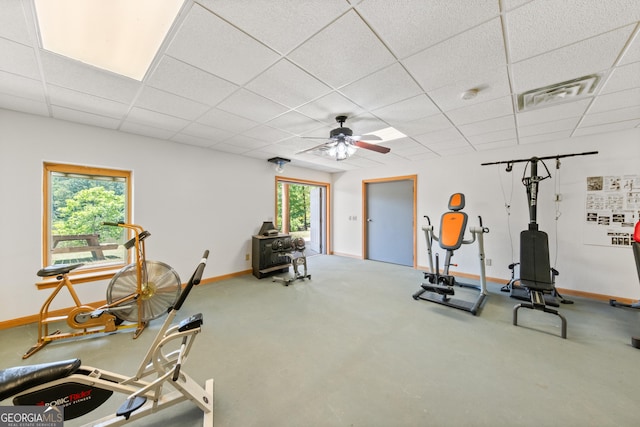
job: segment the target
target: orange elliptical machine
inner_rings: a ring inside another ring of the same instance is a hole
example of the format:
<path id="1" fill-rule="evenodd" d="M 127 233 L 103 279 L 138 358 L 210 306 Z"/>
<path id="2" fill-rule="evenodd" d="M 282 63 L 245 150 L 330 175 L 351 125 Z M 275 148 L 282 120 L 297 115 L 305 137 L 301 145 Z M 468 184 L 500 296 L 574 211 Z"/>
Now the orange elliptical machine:
<path id="1" fill-rule="evenodd" d="M 423 227 L 426 238 L 430 272 L 425 272 L 423 277 L 429 281 L 421 284 L 421 289 L 412 295 L 414 300 L 420 299 L 433 302 L 466 311 L 476 315 L 487 295 L 485 268 L 485 259 L 483 237 L 484 233 L 488 233 L 489 229 L 483 226 L 481 217 L 479 217 L 479 226 L 470 227 L 472 238 L 468 240 L 463 240 L 468 218 L 466 213 L 461 211 L 465 205 L 465 196 L 461 193 L 454 193 L 449 200 L 449 211 L 442 214 L 439 236 L 434 235 L 434 229 L 427 215 L 428 225 Z M 454 251 L 458 249 L 464 244 L 473 244 L 477 240 L 478 244 L 480 268 L 480 286 L 472 284 L 458 282 L 449 272 Z M 470 301 L 453 297 L 455 293 L 454 285 L 466 288 L 472 288 L 480 291 L 474 300 Z M 433 240 L 437 241 L 442 249 L 446 250 L 443 273 L 439 269 L 439 258 L 436 252 L 435 257 L 435 269 L 432 254 L 432 244 Z"/>

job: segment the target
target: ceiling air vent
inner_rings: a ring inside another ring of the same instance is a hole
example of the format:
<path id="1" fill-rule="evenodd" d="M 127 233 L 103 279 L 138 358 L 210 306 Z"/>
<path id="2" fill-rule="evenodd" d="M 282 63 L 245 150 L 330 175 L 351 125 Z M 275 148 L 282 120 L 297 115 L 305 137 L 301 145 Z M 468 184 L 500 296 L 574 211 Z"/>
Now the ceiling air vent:
<path id="1" fill-rule="evenodd" d="M 519 111 L 524 111 L 544 107 L 553 104 L 575 100 L 593 93 L 601 79 L 601 74 L 594 74 L 528 91 L 518 95 L 518 107 Z"/>

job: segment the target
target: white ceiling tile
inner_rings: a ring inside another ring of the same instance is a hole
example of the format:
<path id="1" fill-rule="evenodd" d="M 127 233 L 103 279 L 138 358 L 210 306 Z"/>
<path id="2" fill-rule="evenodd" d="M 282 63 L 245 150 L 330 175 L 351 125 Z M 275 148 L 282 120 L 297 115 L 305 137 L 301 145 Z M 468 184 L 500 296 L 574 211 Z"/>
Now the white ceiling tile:
<path id="1" fill-rule="evenodd" d="M 596 113 L 590 113 L 586 115 L 580 123 L 580 128 L 584 127 L 600 125 L 608 123 L 613 123 L 630 120 L 640 119 L 640 101 L 635 106 Z"/>
<path id="2" fill-rule="evenodd" d="M 41 57 L 46 83 L 67 88 L 123 103 L 131 103 L 141 86 L 141 82 L 103 70 L 57 55 L 43 51 Z"/>
<path id="3" fill-rule="evenodd" d="M 50 104 L 78 111 L 84 110 L 85 112 L 113 118 L 119 121 L 128 113 L 129 105 L 102 98 L 81 92 L 77 92 L 73 90 L 53 85 L 48 85 L 48 91 Z"/>
<path id="4" fill-rule="evenodd" d="M 445 112 L 451 110 L 467 106 L 510 95 L 510 85 L 506 65 L 495 69 L 485 70 L 477 73 L 476 75 L 457 82 L 428 92 L 428 94 L 435 103 Z M 461 94 L 472 89 L 477 89 L 478 93 L 476 97 L 471 99 L 463 99 Z"/>
<path id="5" fill-rule="evenodd" d="M 607 80 L 600 93 L 604 94 L 632 88 L 640 87 L 640 62 L 636 62 L 624 66 L 616 67 L 612 72 L 608 80 Z"/>
<path id="6" fill-rule="evenodd" d="M 19 97 L 26 98 L 45 103 L 45 98 L 43 85 L 41 81 L 10 73 L 0 71 L 0 92 L 9 95 L 14 95 Z"/>
<path id="7" fill-rule="evenodd" d="M 391 123 L 395 128 L 408 136 L 413 136 L 435 131 L 452 128 L 452 125 L 448 118 L 442 114 L 438 114 L 407 122 L 397 122 Z"/>
<path id="8" fill-rule="evenodd" d="M 339 91 L 359 105 L 367 105 L 369 109 L 373 109 L 391 104 L 417 95 L 422 92 L 420 88 L 399 63 L 395 64 L 376 72 L 344 87 Z"/>
<path id="9" fill-rule="evenodd" d="M 54 105 L 52 108 L 52 115 L 54 118 L 99 127 L 113 129 L 117 129 L 120 124 L 120 120 L 116 118 L 104 116 L 92 113 Z"/>
<path id="10" fill-rule="evenodd" d="M 144 87 L 144 88 L 134 104 L 134 106 L 189 120 L 195 120 L 209 110 L 209 106 L 166 92 L 150 87 Z"/>
<path id="11" fill-rule="evenodd" d="M 271 143 L 288 138 L 292 136 L 292 134 L 266 125 L 261 125 L 247 131 L 242 134 L 260 141 Z"/>
<path id="12" fill-rule="evenodd" d="M 170 139 L 174 132 L 156 127 L 157 126 L 150 126 L 143 124 L 132 122 L 126 122 L 121 125 L 120 129 L 121 131 L 140 135 L 153 138 L 162 139 Z"/>
<path id="13" fill-rule="evenodd" d="M 295 109 L 296 110 L 313 119 L 327 123 L 335 122 L 335 117 L 339 115 L 345 115 L 349 116 L 356 115 L 362 112 L 363 109 L 352 102 L 342 95 L 337 92 L 333 92 Z"/>
<path id="14" fill-rule="evenodd" d="M 467 142 L 464 138 L 456 128 L 451 127 L 449 128 L 433 132 L 430 132 L 419 135 L 414 136 L 413 139 L 424 145 L 429 146 L 436 144 L 453 141 L 452 143 L 456 143 L 455 142 L 467 144 Z"/>
<path id="15" fill-rule="evenodd" d="M 623 56 L 620 60 L 619 65 L 623 65 L 632 63 L 640 61 L 640 31 L 636 31 L 635 36 L 633 40 L 626 51 Z"/>
<path id="16" fill-rule="evenodd" d="M 171 42 L 166 53 L 171 56 L 236 84 L 242 85 L 260 73 L 264 69 L 275 62 L 280 58 L 278 54 L 205 9 L 195 3 Z"/>
<path id="17" fill-rule="evenodd" d="M 314 36 L 290 54 L 289 58 L 306 70 L 320 79 L 333 88 L 338 88 L 393 63 L 395 59 L 388 50 L 353 11 L 351 11 Z M 345 40 L 345 33 L 349 35 Z"/>
<path id="18" fill-rule="evenodd" d="M 268 122 L 269 126 L 274 128 L 287 129 L 287 133 L 292 133 L 298 135 L 300 135 L 318 128 L 323 124 L 295 111 L 290 111 L 283 114 Z"/>
<path id="19" fill-rule="evenodd" d="M 234 133 L 240 133 L 258 125 L 260 123 L 229 113 L 225 111 L 215 108 L 208 111 L 196 121 L 205 125 L 228 131 Z"/>
<path id="20" fill-rule="evenodd" d="M 640 9 L 636 0 L 573 0 L 551 1 L 545 0 L 531 2 L 522 7 L 510 12 L 506 16 L 507 29 L 512 61 L 516 62 L 608 31 L 640 20 Z"/>
<path id="21" fill-rule="evenodd" d="M 177 142 L 185 144 L 203 147 L 210 147 L 216 143 L 210 139 L 195 136 L 182 133 L 180 133 L 171 137 L 171 140 Z"/>
<path id="22" fill-rule="evenodd" d="M 428 148 L 414 140 L 410 138 L 402 138 L 402 139 L 386 142 L 382 144 L 387 147 L 391 149 L 393 153 L 405 156 L 409 156 L 431 152 Z"/>
<path id="23" fill-rule="evenodd" d="M 228 139 L 232 136 L 232 133 L 224 130 L 208 126 L 203 125 L 199 123 L 191 123 L 182 130 L 181 133 L 188 135 L 194 136 L 205 139 L 210 140 L 212 145 Z"/>
<path id="24" fill-rule="evenodd" d="M 502 4 L 504 5 L 504 10 L 509 11 L 510 11 L 525 4 L 535 0 L 502 0 Z"/>
<path id="25" fill-rule="evenodd" d="M 572 132 L 571 130 L 563 130 L 565 131 L 552 132 L 543 134 L 539 134 L 525 137 L 519 137 L 519 144 L 528 144 L 545 142 L 550 141 L 561 140 L 566 139 L 570 137 Z"/>
<path id="26" fill-rule="evenodd" d="M 442 2 L 418 0 L 405 0 L 400 3 L 386 0 L 369 0 L 361 3 L 357 8 L 364 18 L 397 56 L 402 58 L 428 47 L 499 15 L 499 3 L 493 0 L 480 0 L 471 2 L 467 0 L 451 0 Z"/>
<path id="27" fill-rule="evenodd" d="M 589 110 L 589 113 L 594 113 L 617 109 L 636 106 L 640 105 L 640 87 L 633 89 L 602 95 L 595 99 Z"/>
<path id="28" fill-rule="evenodd" d="M 31 44 L 32 42 L 32 37 L 29 32 L 26 17 L 30 11 L 30 9 L 27 2 L 21 1 L 2 1 L 2 13 L 0 13 L 0 38 L 4 38 L 14 40 L 26 45 Z M 25 6 L 28 10 L 24 10 Z"/>
<path id="29" fill-rule="evenodd" d="M 35 101 L 31 99 L 24 98 L 17 96 L 4 94 L 0 94 L 0 108 L 28 113 L 31 114 L 45 116 L 49 116 L 49 110 L 46 103 Z"/>
<path id="30" fill-rule="evenodd" d="M 293 108 L 309 102 L 314 99 L 331 92 L 331 88 L 324 84 L 295 65 L 286 60 L 281 60 L 249 83 L 244 87 L 252 91 L 286 106 Z"/>
<path id="31" fill-rule="evenodd" d="M 250 149 L 249 148 L 238 145 L 231 144 L 225 143 L 220 143 L 213 146 L 214 150 L 228 153 L 237 154 L 241 154 L 246 152 Z"/>
<path id="32" fill-rule="evenodd" d="M 238 89 L 238 86 L 234 84 L 169 56 L 165 55 L 160 61 L 157 67 L 145 81 L 147 85 L 211 106 L 215 105 Z"/>
<path id="33" fill-rule="evenodd" d="M 407 122 L 434 115 L 439 113 L 439 109 L 424 93 L 405 100 L 373 110 L 374 115 L 382 119 L 391 125 L 395 122 Z"/>
<path id="34" fill-rule="evenodd" d="M 472 136 L 467 136 L 468 141 L 474 145 L 481 144 L 485 144 L 491 142 L 507 140 L 516 140 L 517 137 L 515 129 L 506 129 L 504 130 L 495 131 Z"/>
<path id="35" fill-rule="evenodd" d="M 510 114 L 513 114 L 513 106 L 511 97 L 504 97 L 493 100 L 472 105 L 447 112 L 447 116 L 457 125 L 462 125 L 503 116 Z"/>
<path id="36" fill-rule="evenodd" d="M 132 122 L 149 126 L 154 126 L 164 130 L 175 132 L 179 131 L 186 126 L 189 122 L 186 120 L 161 113 L 140 108 L 134 106 L 126 117 L 126 122 Z"/>
<path id="37" fill-rule="evenodd" d="M 265 122 L 287 111 L 287 108 L 263 97 L 246 90 L 239 90 L 218 105 L 219 109 L 259 122 Z"/>
<path id="38" fill-rule="evenodd" d="M 473 147 L 469 146 L 458 146 L 460 147 L 445 148 L 437 150 L 438 154 L 442 155 L 443 156 L 452 156 L 466 154 L 471 153 L 475 151 Z"/>
<path id="39" fill-rule="evenodd" d="M 624 44 L 634 26 L 628 26 L 621 29 L 614 31 L 541 55 L 513 64 L 512 69 L 514 80 L 514 89 L 517 93 L 558 83 L 607 70 L 613 66 L 616 59 L 619 54 L 620 46 Z"/>
<path id="40" fill-rule="evenodd" d="M 28 46 L 5 39 L 0 38 L 0 52 L 3 52 L 0 56 L 0 71 L 4 71 L 34 79 L 40 79 L 40 75 L 35 53 L 33 48 Z"/>
<path id="41" fill-rule="evenodd" d="M 223 144 L 230 146 L 234 146 L 245 151 L 249 149 L 255 149 L 263 147 L 269 144 L 262 140 L 256 139 L 249 136 L 243 135 L 237 135 L 227 140 L 225 140 Z"/>
<path id="42" fill-rule="evenodd" d="M 232 23 L 240 29 L 261 40 L 267 45 L 281 53 L 286 53 L 314 34 L 347 10 L 348 6 L 343 0 L 307 0 L 303 1 L 271 0 L 267 2 L 247 0 L 202 0 L 203 5 Z"/>
<path id="43" fill-rule="evenodd" d="M 576 127 L 581 118 L 582 117 L 572 117 L 570 118 L 545 122 L 526 126 L 522 126 L 518 128 L 518 133 L 519 137 L 527 137 L 542 134 L 546 134 L 559 131 L 572 130 Z"/>
<path id="44" fill-rule="evenodd" d="M 616 132 L 622 130 L 634 128 L 640 126 L 640 120 L 627 120 L 629 121 L 624 121 L 596 126 L 582 127 L 574 131 L 573 136 L 579 136 L 595 134 L 604 133 Z"/>
<path id="45" fill-rule="evenodd" d="M 517 114 L 516 118 L 519 126 L 527 126 L 547 122 L 568 118 L 582 116 L 592 100 L 591 98 L 587 98 L 579 100 L 541 108 Z"/>
<path id="46" fill-rule="evenodd" d="M 499 117 L 482 121 L 459 126 L 458 129 L 466 136 L 470 136 L 482 134 L 495 131 L 511 129 L 515 129 L 515 119 L 513 115 L 507 115 L 505 116 Z"/>
<path id="47" fill-rule="evenodd" d="M 500 19 L 497 18 L 402 60 L 402 62 L 426 92 L 469 78 L 484 70 L 497 68 L 506 64 L 505 50 L 501 30 Z"/>
<path id="48" fill-rule="evenodd" d="M 517 141 L 514 137 L 513 139 L 509 139 L 474 145 L 474 148 L 479 151 L 485 151 L 504 148 L 513 146 L 517 145 Z"/>

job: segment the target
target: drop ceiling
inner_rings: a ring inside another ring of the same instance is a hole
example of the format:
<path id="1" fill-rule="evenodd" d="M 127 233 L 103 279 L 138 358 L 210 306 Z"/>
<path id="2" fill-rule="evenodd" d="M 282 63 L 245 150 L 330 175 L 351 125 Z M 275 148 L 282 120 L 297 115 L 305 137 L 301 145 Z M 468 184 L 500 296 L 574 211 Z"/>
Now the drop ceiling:
<path id="1" fill-rule="evenodd" d="M 126 132 L 263 160 L 276 156 L 291 159 L 291 165 L 333 172 L 408 162 L 640 127 L 640 8 L 637 0 L 431 0 L 268 0 L 187 0 L 142 81 L 120 76 L 41 49 L 32 0 L 0 0 L 0 108 Z M 295 154 L 323 141 L 306 137 L 328 137 L 338 115 L 348 115 L 347 125 L 357 136 L 392 126 L 408 137 L 384 143 L 392 152 L 385 154 L 359 149 L 353 157 L 340 162 L 316 153 Z M 518 108 L 518 94 L 597 73 L 599 85 L 589 95 L 558 97 L 560 101 L 522 112 Z M 473 99 L 462 99 L 461 94 L 474 88 L 479 91 Z"/>

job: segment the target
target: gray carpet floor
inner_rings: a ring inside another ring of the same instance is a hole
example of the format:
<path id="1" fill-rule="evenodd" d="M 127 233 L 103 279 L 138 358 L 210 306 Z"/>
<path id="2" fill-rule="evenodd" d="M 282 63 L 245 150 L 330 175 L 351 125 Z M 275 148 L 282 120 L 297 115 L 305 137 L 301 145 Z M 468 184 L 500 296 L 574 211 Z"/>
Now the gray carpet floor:
<path id="1" fill-rule="evenodd" d="M 500 284 L 489 284 L 489 297 L 477 316 L 437 304 L 411 299 L 423 278 L 421 272 L 405 266 L 319 254 L 308 259 L 312 280 L 298 281 L 288 286 L 248 275 L 199 286 L 193 292 L 176 320 L 197 312 L 204 313 L 204 326 L 183 369 L 198 381 L 215 378 L 215 426 L 279 426 L 638 426 L 640 350 L 630 346 L 631 335 L 640 335 L 640 311 L 610 307 L 607 303 L 572 297 L 576 304 L 559 307 L 568 322 L 568 338 L 560 339 L 560 318 L 524 308 L 519 311 L 519 326 L 512 325 L 512 309 L 518 302 L 500 291 Z M 83 364 L 132 375 L 163 319 L 158 319 L 135 341 L 128 332 L 68 342 L 54 342 L 24 362 L 20 356 L 37 340 L 35 324 L 0 331 L 0 368 L 79 357 Z M 188 401 L 133 424 L 143 426 L 200 426 L 202 413 Z M 74 427 L 114 411 L 124 399 L 115 394 L 105 405 L 85 417 L 65 423 Z M 474 290 L 456 289 L 458 297 L 474 299 Z M 216 263 L 213 253 L 208 263 Z"/>

